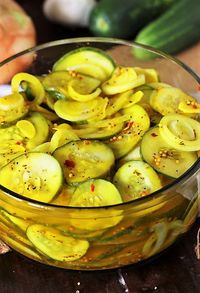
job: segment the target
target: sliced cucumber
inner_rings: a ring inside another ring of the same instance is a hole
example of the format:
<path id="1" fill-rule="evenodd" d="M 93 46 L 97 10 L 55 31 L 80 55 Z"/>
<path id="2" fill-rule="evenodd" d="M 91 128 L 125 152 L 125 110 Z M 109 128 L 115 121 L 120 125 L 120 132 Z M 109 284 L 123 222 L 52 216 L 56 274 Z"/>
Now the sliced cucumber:
<path id="1" fill-rule="evenodd" d="M 71 200 L 69 204 L 70 206 L 89 207 L 105 206 L 109 205 L 113 205 L 117 204 L 122 203 L 122 199 L 117 189 L 111 182 L 101 179 L 91 179 L 78 185 L 73 194 Z"/>
<path id="2" fill-rule="evenodd" d="M 30 221 L 28 221 L 13 215 L 4 210 L 1 209 L 0 212 L 3 216 L 13 224 L 19 228 L 23 231 L 25 232 L 27 228 L 30 224 Z"/>
<path id="3" fill-rule="evenodd" d="M 69 72 L 65 71 L 61 71 L 57 72 L 53 72 L 46 75 L 42 82 L 45 89 L 49 94 L 52 97 L 56 99 L 63 99 L 67 98 L 68 95 L 67 90 L 67 86 L 68 82 L 72 79 L 72 75 Z"/>
<path id="4" fill-rule="evenodd" d="M 45 153 L 26 153 L 14 159 L 6 165 L 0 170 L 0 184 L 9 189 L 23 196 L 42 202 L 48 202 L 52 200 L 54 196 L 58 193 L 63 183 L 63 179 L 62 170 L 57 160 L 51 156 Z"/>
<path id="5" fill-rule="evenodd" d="M 108 145 L 113 151 L 116 158 L 118 158 L 122 157 L 132 150 L 135 145 L 140 141 L 143 135 L 148 129 L 150 125 L 150 120 L 148 115 L 144 108 L 136 104 L 132 106 L 125 109 L 123 109 L 122 113 L 129 116 L 128 122 L 121 132 L 117 135 L 113 137 L 106 141 Z"/>
<path id="6" fill-rule="evenodd" d="M 167 141 L 163 139 L 161 135 L 158 127 L 154 127 L 144 134 L 141 143 L 141 153 L 144 160 L 149 164 L 156 170 L 161 173 L 174 178 L 178 178 L 181 175 L 193 165 L 197 159 L 197 154 L 194 152 L 187 152 L 178 150 L 174 148 L 174 147 L 167 143 Z"/>
<path id="7" fill-rule="evenodd" d="M 161 188 L 162 186 L 161 182 L 159 177 L 152 167 L 146 163 L 142 161 L 131 161 L 126 163 L 118 169 L 113 178 L 113 182 L 116 186 L 120 192 L 124 201 L 128 201 L 131 200 L 136 199 L 149 194 Z"/>
<path id="8" fill-rule="evenodd" d="M 121 166 L 125 163 L 133 160 L 139 161 L 137 160 L 142 160 L 140 148 L 140 143 L 138 143 L 130 152 L 120 159 L 118 163 L 120 167 Z"/>
<path id="9" fill-rule="evenodd" d="M 145 76 L 143 75 L 137 75 L 133 67 L 117 67 L 113 72 L 110 78 L 111 79 L 106 80 L 102 85 L 102 89 L 105 94 L 108 95 L 112 95 L 124 92 L 132 89 L 145 83 Z"/>
<path id="10" fill-rule="evenodd" d="M 111 182 L 101 179 L 91 179 L 87 181 L 78 185 L 76 189 L 72 195 L 71 201 L 69 203 L 70 206 L 80 207 L 98 207 L 105 206 L 122 203 L 122 199 L 120 194 L 115 186 Z M 121 210 L 111 210 L 103 209 L 99 211 L 97 210 L 79 210 L 79 212 L 71 218 L 71 225 L 79 229 L 90 231 L 101 231 L 104 229 L 117 225 L 123 218 Z"/>
<path id="11" fill-rule="evenodd" d="M 27 114 L 29 108 L 22 95 L 18 93 L 14 93 L 0 98 L 0 127 L 4 127 L 8 125 L 13 123 L 21 118 Z"/>
<path id="12" fill-rule="evenodd" d="M 45 91 L 41 82 L 40 79 L 35 76 L 28 73 L 22 72 L 15 74 L 11 81 L 11 85 L 13 93 L 18 93 L 20 84 L 25 81 L 26 82 L 28 83 L 31 94 L 34 98 L 34 103 L 39 104 L 40 104 L 43 102 L 45 95 Z"/>
<path id="13" fill-rule="evenodd" d="M 73 122 L 86 121 L 93 118 L 97 119 L 104 118 L 105 116 L 105 109 L 108 103 L 107 99 L 105 99 L 98 97 L 98 98 L 85 102 L 80 102 L 69 100 L 58 100 L 54 105 L 54 109 L 56 113 L 60 118 Z"/>
<path id="14" fill-rule="evenodd" d="M 46 255 L 52 259 L 63 262 L 67 262 L 74 261 L 81 258 L 87 251 L 89 247 L 89 243 L 87 240 L 75 239 L 71 237 L 63 235 L 59 230 L 39 224 L 35 224 L 29 226 L 26 233 L 28 238 L 36 248 L 39 251 Z"/>
<path id="15" fill-rule="evenodd" d="M 129 118 L 128 115 L 121 115 L 117 113 L 113 118 L 104 119 L 98 121 L 80 125 L 75 128 L 74 129 L 75 133 L 81 138 L 94 139 L 106 139 L 118 133 L 123 129 L 124 123 Z"/>
<path id="16" fill-rule="evenodd" d="M 107 79 L 111 74 L 115 68 L 115 64 L 112 58 L 102 50 L 92 47 L 81 47 L 83 48 L 76 49 L 71 51 L 63 56 L 55 63 L 53 67 L 53 71 L 67 70 L 79 72 L 96 78 L 102 81 Z"/>
<path id="17" fill-rule="evenodd" d="M 134 69 L 138 75 L 140 74 L 144 74 L 145 76 L 145 83 L 151 83 L 158 82 L 159 80 L 159 76 L 157 70 L 156 70 L 152 68 L 148 68 L 134 67 Z"/>
<path id="18" fill-rule="evenodd" d="M 69 143 L 57 149 L 53 154 L 55 158 L 59 161 L 63 169 L 66 181 L 69 183 L 76 183 L 84 181 L 90 178 L 94 178 L 103 176 L 109 172 L 114 163 L 114 155 L 112 151 L 108 146 L 101 142 L 88 140 L 80 140 L 76 141 L 70 142 Z"/>
<path id="19" fill-rule="evenodd" d="M 49 125 L 47 119 L 41 114 L 36 112 L 32 112 L 27 120 L 32 123 L 35 129 L 35 135 L 31 138 L 27 140 L 26 147 L 29 150 L 45 142 L 46 142 L 47 139 L 49 134 Z"/>
<path id="20" fill-rule="evenodd" d="M 106 117 L 109 117 L 116 113 L 123 108 L 124 105 L 129 103 L 129 99 L 132 94 L 133 96 L 133 90 L 129 90 L 122 93 L 120 93 L 110 97 L 108 101 L 108 104 L 106 108 Z"/>
<path id="21" fill-rule="evenodd" d="M 159 130 L 161 135 L 163 139 L 173 147 L 178 150 L 183 151 L 199 151 L 200 149 L 200 125 L 199 121 L 198 121 L 186 116 L 178 114 L 171 114 L 164 116 L 160 121 L 159 126 Z"/>
<path id="22" fill-rule="evenodd" d="M 101 89 L 100 88 L 96 88 L 95 90 L 91 92 L 91 88 L 90 90 L 88 82 L 87 84 L 86 82 L 85 87 L 82 83 L 81 85 L 81 81 L 75 82 L 73 79 L 73 81 L 69 83 L 68 87 L 68 91 L 69 97 L 73 99 L 74 100 L 81 102 L 86 102 L 92 100 L 96 98 L 100 95 L 101 91 Z"/>
<path id="23" fill-rule="evenodd" d="M 181 90 L 177 88 L 173 87 L 160 87 L 153 91 L 153 92 L 150 98 L 150 104 L 153 109 L 163 115 L 165 115 L 173 113 L 178 113 L 182 112 L 179 109 L 179 104 L 182 102 L 186 102 L 190 100 L 194 102 L 195 102 L 195 99 L 189 96 Z"/>
<path id="24" fill-rule="evenodd" d="M 25 152 L 25 147 L 22 145 L 20 139 L 17 143 L 17 141 L 9 140 L 2 143 L 0 143 L 0 167 L 4 166 L 5 165 L 11 161 L 13 159 L 17 157 Z M 1 132 L 0 130 L 0 134 L 1 136 Z M 17 144 L 18 143 L 20 144 Z"/>
<path id="25" fill-rule="evenodd" d="M 103 127 L 95 128 L 97 127 L 92 127 L 91 124 L 87 127 L 85 128 L 75 128 L 74 130 L 77 135 L 81 138 L 90 139 L 107 139 L 120 132 L 123 128 L 124 124 L 123 122 L 118 122 L 120 123 L 112 124 L 108 124 L 108 126 L 107 127 Z M 104 119 L 103 121 L 105 121 Z"/>

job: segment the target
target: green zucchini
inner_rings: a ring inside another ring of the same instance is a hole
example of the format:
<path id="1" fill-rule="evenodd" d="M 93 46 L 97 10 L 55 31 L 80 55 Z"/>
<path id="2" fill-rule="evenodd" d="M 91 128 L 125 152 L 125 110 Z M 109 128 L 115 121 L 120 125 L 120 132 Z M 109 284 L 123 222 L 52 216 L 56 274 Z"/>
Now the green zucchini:
<path id="1" fill-rule="evenodd" d="M 89 22 L 89 27 L 92 33 L 97 36 L 110 37 L 118 37 L 125 38 L 129 37 L 134 36 L 137 31 L 146 24 L 159 15 L 174 3 L 177 1 L 173 0 L 159 0 L 161 1 L 153 0 L 126 0 L 125 3 L 120 0 L 103 0 L 98 2 L 94 9 L 91 12 Z"/>
<path id="2" fill-rule="evenodd" d="M 181 0 L 176 3 L 164 13 L 157 19 L 142 29 L 138 34 L 135 39 L 136 42 L 144 44 L 150 46 L 154 47 L 168 53 L 173 54 L 178 52 L 199 40 L 200 38 L 200 0 Z M 133 51 L 134 55 L 139 59 L 147 60 L 156 57 L 157 55 L 149 51 L 138 48 L 134 48 Z"/>

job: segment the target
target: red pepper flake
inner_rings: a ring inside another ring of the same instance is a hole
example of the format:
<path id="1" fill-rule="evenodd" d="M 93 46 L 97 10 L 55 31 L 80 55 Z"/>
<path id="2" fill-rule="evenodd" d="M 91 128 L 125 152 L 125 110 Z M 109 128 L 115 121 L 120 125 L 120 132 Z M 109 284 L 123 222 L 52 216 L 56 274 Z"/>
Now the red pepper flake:
<path id="1" fill-rule="evenodd" d="M 71 169 L 75 167 L 75 162 L 71 160 L 65 160 L 64 163 L 65 166 Z"/>
<path id="2" fill-rule="evenodd" d="M 21 145 L 23 143 L 21 141 L 17 141 L 16 143 L 17 145 Z"/>
<path id="3" fill-rule="evenodd" d="M 134 122 L 133 121 L 129 121 L 126 125 L 124 129 L 122 130 L 125 131 L 126 131 L 130 129 L 134 124 Z"/>
<path id="4" fill-rule="evenodd" d="M 155 133 L 152 133 L 151 135 L 152 137 L 156 137 L 159 136 Z"/>
<path id="5" fill-rule="evenodd" d="M 198 86 L 197 91 L 200 91 L 200 86 Z"/>
<path id="6" fill-rule="evenodd" d="M 91 192 L 94 192 L 95 188 L 95 186 L 92 182 L 90 189 L 91 189 Z"/>

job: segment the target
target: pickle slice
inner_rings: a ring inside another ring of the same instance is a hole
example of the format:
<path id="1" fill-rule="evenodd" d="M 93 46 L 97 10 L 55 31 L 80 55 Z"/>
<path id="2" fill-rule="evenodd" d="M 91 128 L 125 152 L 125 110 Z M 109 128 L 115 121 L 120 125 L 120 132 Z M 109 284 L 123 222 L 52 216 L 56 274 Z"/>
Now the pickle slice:
<path id="1" fill-rule="evenodd" d="M 53 67 L 53 71 L 57 71 L 64 70 L 74 71 L 88 75 L 96 78 L 102 81 L 107 79 L 111 74 L 115 68 L 115 64 L 112 58 L 102 50 L 98 49 L 99 48 L 87 47 L 83 47 L 71 51 L 63 56 L 55 63 Z"/>
<path id="2" fill-rule="evenodd" d="M 196 152 L 187 152 L 178 150 L 169 144 L 169 140 L 165 141 L 161 135 L 158 127 L 154 127 L 145 133 L 142 139 L 141 144 L 141 153 L 144 160 L 149 164 L 156 170 L 161 173 L 174 178 L 178 178 L 180 176 L 188 169 L 194 164 L 197 159 L 197 155 Z"/>
<path id="3" fill-rule="evenodd" d="M 0 170 L 0 184 L 9 189 L 17 193 L 29 198 L 43 202 L 47 202 L 51 201 L 54 196 L 58 193 L 62 185 L 63 177 L 61 168 L 57 160 L 53 157 L 45 153 L 26 153 L 14 159 L 6 165 Z"/>
<path id="4" fill-rule="evenodd" d="M 73 194 L 69 204 L 71 206 L 87 207 L 91 207 L 104 206 L 117 204 L 122 203 L 122 199 L 118 191 L 114 185 L 110 182 L 102 179 L 91 179 L 78 185 Z"/>
<path id="5" fill-rule="evenodd" d="M 147 195 L 161 188 L 162 186 L 159 176 L 157 174 L 151 166 L 141 161 L 130 161 L 121 166 L 117 171 L 113 179 L 113 182 L 116 186 L 120 192 L 124 201 L 127 201 L 139 198 Z"/>
<path id="6" fill-rule="evenodd" d="M 198 121 L 186 116 L 178 114 L 170 114 L 163 117 L 160 122 L 159 125 L 160 134 L 164 140 L 165 141 L 173 147 L 178 150 L 185 151 L 199 151 L 200 149 L 200 124 Z"/>
<path id="7" fill-rule="evenodd" d="M 133 67 L 117 67 L 113 72 L 110 78 L 111 79 L 106 80 L 102 85 L 102 89 L 105 94 L 108 95 L 112 95 L 124 92 L 132 89 L 141 85 L 145 83 L 145 77 L 143 74 L 137 75 Z"/>
<path id="8" fill-rule="evenodd" d="M 101 142 L 89 140 L 76 140 L 78 141 L 73 141 L 66 144 L 57 149 L 53 154 L 55 158 L 59 161 L 63 169 L 66 181 L 69 183 L 76 183 L 84 181 L 91 178 L 95 178 L 103 176 L 107 174 L 110 170 L 114 163 L 114 156 L 112 150 L 108 146 Z"/>
<path id="9" fill-rule="evenodd" d="M 35 224 L 29 226 L 26 233 L 28 238 L 36 248 L 40 252 L 55 260 L 65 262 L 74 261 L 82 257 L 87 251 L 89 247 L 89 243 L 87 240 L 75 239 L 73 237 L 65 236 L 57 229 L 49 227 L 39 224 Z"/>

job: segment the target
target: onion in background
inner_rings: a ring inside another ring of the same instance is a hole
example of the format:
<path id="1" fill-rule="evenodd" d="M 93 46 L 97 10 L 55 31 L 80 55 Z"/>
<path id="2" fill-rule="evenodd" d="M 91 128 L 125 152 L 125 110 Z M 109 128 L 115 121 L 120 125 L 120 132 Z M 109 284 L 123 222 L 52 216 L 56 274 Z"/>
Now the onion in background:
<path id="1" fill-rule="evenodd" d="M 0 0 L 0 44 L 1 42 L 0 51 L 0 62 L 9 57 L 19 52 L 31 47 L 35 46 L 36 42 L 36 34 L 34 25 L 31 19 L 20 6 L 19 4 L 12 0 Z M 32 61 L 34 55 L 28 54 L 27 55 L 17 59 L 9 65 L 4 66 L 0 67 L 0 84 L 9 82 L 12 76 L 16 73 L 25 69 Z"/>

